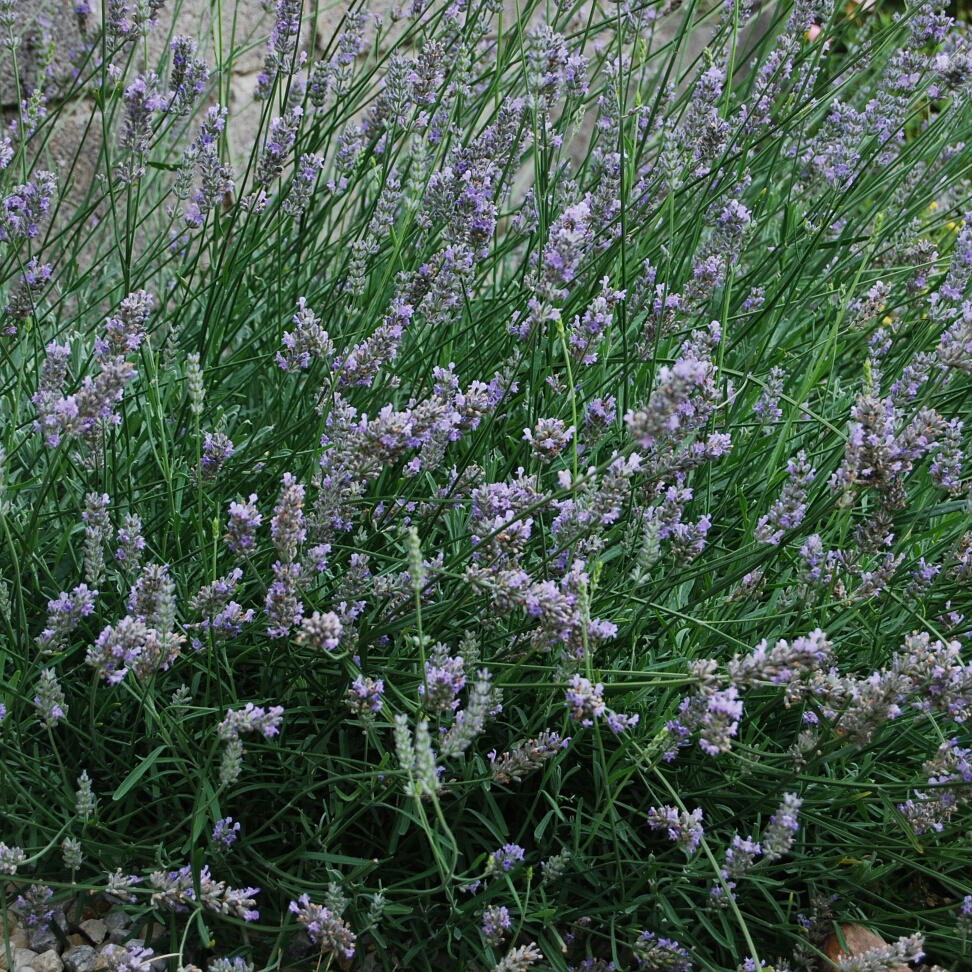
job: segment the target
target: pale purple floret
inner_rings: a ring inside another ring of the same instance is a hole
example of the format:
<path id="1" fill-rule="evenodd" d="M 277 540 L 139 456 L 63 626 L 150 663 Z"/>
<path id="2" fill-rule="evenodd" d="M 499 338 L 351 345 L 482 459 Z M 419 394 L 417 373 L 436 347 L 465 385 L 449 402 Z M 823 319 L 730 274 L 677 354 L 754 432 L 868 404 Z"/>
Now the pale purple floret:
<path id="1" fill-rule="evenodd" d="M 841 958 L 837 963 L 837 972 L 892 972 L 911 962 L 916 962 L 924 957 L 923 946 L 923 937 L 919 934 L 908 937 L 902 937 L 896 942 L 876 947 L 862 953 Z"/>
<path id="2" fill-rule="evenodd" d="M 701 808 L 696 808 L 691 814 L 666 805 L 658 809 L 651 807 L 648 814 L 648 822 L 652 830 L 666 830 L 669 840 L 678 844 L 685 852 L 690 857 L 700 845 L 704 832 L 702 824 L 703 812 Z"/>
<path id="3" fill-rule="evenodd" d="M 343 628 L 341 620 L 335 612 L 320 613 L 315 611 L 312 615 L 303 617 L 300 623 L 300 631 L 297 636 L 297 643 L 303 645 L 309 645 L 314 648 L 329 651 L 336 649 L 340 641 Z"/>
<path id="4" fill-rule="evenodd" d="M 606 710 L 603 698 L 603 687 L 601 683 L 594 684 L 588 679 L 576 673 L 569 681 L 569 685 L 566 691 L 565 703 L 570 711 L 571 718 L 585 726 L 592 726 L 595 719 L 601 718 Z"/>
<path id="5" fill-rule="evenodd" d="M 964 457 L 962 434 L 964 423 L 955 417 L 946 426 L 942 440 L 938 445 L 929 468 L 929 474 L 937 486 L 953 495 L 959 494 L 963 488 L 962 476 Z"/>
<path id="6" fill-rule="evenodd" d="M 284 332 L 282 339 L 284 350 L 276 354 L 276 362 L 281 369 L 291 373 L 309 368 L 313 359 L 328 360 L 333 353 L 333 344 L 327 332 L 321 326 L 321 321 L 309 306 L 305 297 L 298 299 L 298 309 L 292 319 L 294 330 Z"/>
<path id="7" fill-rule="evenodd" d="M 672 725 L 675 730 L 691 732 L 700 729 L 699 745 L 708 755 L 718 755 L 729 751 L 732 737 L 737 735 L 738 723 L 743 711 L 743 701 L 739 699 L 737 686 L 731 685 L 724 689 L 711 688 L 704 692 L 684 698 L 680 706 L 680 718 Z"/>
<path id="8" fill-rule="evenodd" d="M 63 691 L 53 669 L 46 669 L 41 672 L 34 699 L 34 704 L 40 716 L 48 728 L 53 727 L 57 722 L 66 717 L 68 709 Z"/>
<path id="9" fill-rule="evenodd" d="M 247 887 L 236 889 L 227 886 L 225 881 L 215 881 L 208 866 L 202 866 L 198 876 L 199 895 L 198 904 L 207 910 L 220 914 L 230 915 L 245 921 L 257 921 L 260 913 L 255 908 L 255 896 L 260 892 L 259 888 Z M 151 875 L 150 882 L 153 890 L 152 906 L 161 910 L 184 912 L 194 907 L 197 903 L 196 882 L 191 865 L 187 865 L 172 872 L 156 871 Z"/>
<path id="10" fill-rule="evenodd" d="M 630 410 L 624 417 L 632 436 L 641 447 L 647 449 L 653 447 L 660 436 L 673 433 L 688 424 L 695 411 L 689 403 L 694 392 L 705 385 L 712 375 L 713 367 L 711 363 L 693 358 L 681 358 L 670 367 L 665 365 L 660 369 L 656 386 L 644 410 L 638 411 Z"/>
<path id="11" fill-rule="evenodd" d="M 512 922 L 508 909 L 504 906 L 488 906 L 484 912 L 482 922 L 483 937 L 488 945 L 497 946 L 501 944 L 504 933 L 512 928 Z"/>
<path id="12" fill-rule="evenodd" d="M 762 853 L 762 845 L 751 837 L 743 838 L 735 834 L 730 846 L 726 849 L 725 858 L 726 862 L 721 871 L 721 875 L 731 889 L 735 886 L 737 881 L 744 877 L 753 866 L 755 862 L 755 858 Z"/>
<path id="13" fill-rule="evenodd" d="M 273 706 L 266 710 L 248 702 L 242 710 L 228 710 L 225 719 L 218 725 L 219 737 L 224 740 L 238 740 L 241 733 L 252 732 L 260 732 L 268 739 L 279 733 L 279 727 L 282 721 L 284 710 L 282 706 Z"/>
<path id="14" fill-rule="evenodd" d="M 370 714 L 377 714 L 383 707 L 384 682 L 381 678 L 376 680 L 358 674 L 352 682 L 346 694 L 346 701 L 353 714 L 360 716 Z"/>
<path id="15" fill-rule="evenodd" d="M 234 443 L 223 433 L 218 432 L 214 433 L 205 433 L 201 458 L 204 481 L 210 481 L 216 479 L 223 465 L 235 452 Z"/>
<path id="16" fill-rule="evenodd" d="M 146 948 L 131 943 L 126 946 L 111 943 L 105 946 L 100 954 L 104 967 L 110 972 L 150 972 L 154 954 L 152 948 Z"/>
<path id="17" fill-rule="evenodd" d="M 523 848 L 518 845 L 508 843 L 493 852 L 491 856 L 495 866 L 506 872 L 513 870 L 517 864 L 522 863 L 525 857 L 525 852 Z"/>
<path id="18" fill-rule="evenodd" d="M 274 580 L 268 587 L 265 602 L 265 611 L 270 622 L 267 631 L 269 637 L 274 639 L 288 637 L 291 627 L 301 623 L 303 615 L 303 604 L 298 597 L 298 583 L 302 573 L 302 566 L 298 563 L 283 564 L 278 560 L 272 566 Z"/>
<path id="19" fill-rule="evenodd" d="M 688 951 L 675 940 L 659 937 L 653 932 L 643 931 L 631 948 L 639 966 L 650 972 L 688 972 L 693 967 Z"/>
<path id="20" fill-rule="evenodd" d="M 49 211 L 57 185 L 55 174 L 47 171 L 37 171 L 34 175 L 34 182 L 14 186 L 9 195 L 4 198 L 0 204 L 0 241 L 9 242 L 37 237 L 43 216 Z"/>
<path id="21" fill-rule="evenodd" d="M 226 817 L 217 820 L 212 833 L 212 841 L 214 845 L 222 845 L 222 849 L 229 849 L 237 839 L 241 826 L 239 822 L 234 822 L 233 817 Z"/>
<path id="22" fill-rule="evenodd" d="M 32 930 L 44 931 L 48 929 L 55 910 L 47 905 L 53 894 L 53 889 L 47 886 L 34 884 L 23 894 L 18 896 L 16 900 L 16 906 L 25 925 Z"/>
<path id="23" fill-rule="evenodd" d="M 460 655 L 454 657 L 449 655 L 447 646 L 439 644 L 434 647 L 430 658 L 425 661 L 425 681 L 419 684 L 418 691 L 428 713 L 437 714 L 455 710 L 460 705 L 456 697 L 465 686 L 467 679 L 464 669 L 464 658 Z"/>
<path id="24" fill-rule="evenodd" d="M 972 930 L 972 895 L 964 896 L 956 922 L 956 926 L 962 937 L 964 942 Z"/>
<path id="25" fill-rule="evenodd" d="M 26 861 L 27 856 L 21 848 L 14 846 L 8 846 L 4 842 L 0 842 L 0 874 L 11 876 L 16 875 L 17 867 Z"/>
<path id="26" fill-rule="evenodd" d="M 275 548 L 282 564 L 290 564 L 296 559 L 298 545 L 303 542 L 306 536 L 305 520 L 303 510 L 305 495 L 305 487 L 289 472 L 284 474 L 280 494 L 271 523 L 271 534 Z"/>
<path id="27" fill-rule="evenodd" d="M 117 530 L 117 540 L 119 545 L 115 552 L 116 559 L 131 570 L 137 569 L 140 564 L 143 551 L 145 550 L 146 544 L 141 532 L 142 528 L 141 518 L 136 514 L 126 514 L 123 526 Z"/>
<path id="28" fill-rule="evenodd" d="M 572 439 L 575 431 L 574 426 L 566 427 L 561 420 L 554 418 L 540 418 L 533 429 L 524 429 L 523 438 L 530 443 L 534 455 L 542 462 L 549 463 L 562 452 Z"/>
<path id="29" fill-rule="evenodd" d="M 603 699 L 603 687 L 601 683 L 594 684 L 585 677 L 575 674 L 569 681 L 565 694 L 565 704 L 570 711 L 570 717 L 584 726 L 592 726 L 595 720 L 603 718 L 612 732 L 618 734 L 636 726 L 641 718 L 638 714 L 627 715 L 617 713 L 607 708 Z M 610 625 L 612 637 L 616 630 L 615 626 Z"/>
<path id="30" fill-rule="evenodd" d="M 393 302 L 383 322 L 364 342 L 344 351 L 341 356 L 335 357 L 332 367 L 340 386 L 361 386 L 370 387 L 381 368 L 396 358 L 404 331 L 411 321 L 414 311 L 413 305 L 397 298 Z"/>
<path id="31" fill-rule="evenodd" d="M 347 924 L 340 916 L 333 913 L 326 907 L 311 903 L 308 895 L 304 894 L 295 902 L 290 902 L 289 911 L 296 915 L 299 923 L 304 926 L 312 942 L 320 946 L 322 950 L 349 960 L 354 958 L 356 937 Z"/>
<path id="32" fill-rule="evenodd" d="M 799 829 L 798 813 L 803 801 L 794 793 L 785 793 L 779 807 L 772 817 L 762 836 L 761 843 L 763 858 L 769 862 L 775 861 L 789 852 L 794 842 L 796 833 Z"/>
<path id="33" fill-rule="evenodd" d="M 304 110 L 296 104 L 284 116 L 272 119 L 263 152 L 258 162 L 254 177 L 255 186 L 266 189 L 282 172 L 295 143 L 298 126 Z"/>
<path id="34" fill-rule="evenodd" d="M 743 689 L 766 683 L 786 685 L 803 674 L 825 669 L 832 657 L 832 645 L 822 630 L 818 628 L 806 636 L 795 639 L 792 644 L 781 638 L 770 650 L 765 639 L 759 643 L 750 655 L 743 657 L 737 656 L 728 663 L 727 672 L 730 682 Z"/>
<path id="35" fill-rule="evenodd" d="M 53 652 L 62 647 L 67 636 L 76 629 L 82 618 L 89 616 L 93 613 L 98 590 L 90 590 L 86 584 L 80 584 L 69 593 L 62 592 L 58 598 L 48 602 L 48 613 L 47 626 L 35 640 L 39 650 L 45 653 Z"/>
<path id="36" fill-rule="evenodd" d="M 617 403 L 615 396 L 608 396 L 604 398 L 595 398 L 590 401 L 585 408 L 584 426 L 588 434 L 599 435 L 615 422 L 617 414 L 616 407 Z"/>
<path id="37" fill-rule="evenodd" d="M 605 721 L 609 729 L 616 735 L 636 726 L 640 721 L 640 715 L 636 713 L 634 714 L 622 714 L 610 710 L 606 713 Z"/>
<path id="38" fill-rule="evenodd" d="M 763 429 L 764 434 L 772 433 L 772 426 L 782 418 L 782 410 L 779 405 L 782 396 L 785 371 L 778 366 L 773 366 L 766 380 L 765 385 L 754 407 L 754 411 L 759 422 Z"/>
<path id="39" fill-rule="evenodd" d="M 803 522 L 807 509 L 808 487 L 815 477 L 815 471 L 807 461 L 806 454 L 801 450 L 795 458 L 787 461 L 788 477 L 780 496 L 772 505 L 768 514 L 760 517 L 755 532 L 755 537 L 758 542 L 777 546 L 786 531 L 794 529 Z"/>
<path id="40" fill-rule="evenodd" d="M 256 508 L 257 494 L 251 494 L 247 502 L 230 502 L 229 517 L 226 530 L 226 540 L 230 551 L 240 557 L 246 556 L 256 546 L 255 533 L 262 522 L 262 516 Z"/>

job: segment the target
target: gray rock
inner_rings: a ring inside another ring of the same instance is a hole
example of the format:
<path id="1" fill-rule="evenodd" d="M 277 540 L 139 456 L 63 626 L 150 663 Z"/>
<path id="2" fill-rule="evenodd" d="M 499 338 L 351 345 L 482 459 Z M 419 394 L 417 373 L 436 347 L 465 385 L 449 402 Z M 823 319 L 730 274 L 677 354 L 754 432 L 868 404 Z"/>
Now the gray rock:
<path id="1" fill-rule="evenodd" d="M 30 967 L 36 972 L 62 972 L 64 965 L 57 951 L 50 949 L 42 953 L 32 960 Z"/>
<path id="2" fill-rule="evenodd" d="M 12 949 L 29 947 L 29 937 L 25 931 L 19 926 L 14 925 L 10 930 L 9 941 Z M 0 951 L 3 955 L 3 959 L 5 962 L 5 949 L 0 946 Z"/>
<path id="3" fill-rule="evenodd" d="M 94 972 L 98 954 L 95 949 L 87 945 L 81 945 L 70 948 L 63 953 L 62 959 L 67 972 Z"/>
<path id="4" fill-rule="evenodd" d="M 294 936 L 286 950 L 284 956 L 285 964 L 294 964 L 305 960 L 320 953 L 320 948 L 312 943 L 307 932 L 303 930 L 294 935 Z"/>
<path id="5" fill-rule="evenodd" d="M 31 931 L 29 938 L 29 947 L 34 951 L 38 953 L 44 953 L 49 950 L 53 950 L 59 954 L 61 950 L 61 945 L 52 927 L 49 926 L 42 929 L 38 928 Z"/>
<path id="6" fill-rule="evenodd" d="M 97 945 L 103 942 L 108 933 L 106 923 L 100 919 L 89 919 L 80 923 L 80 930 L 91 940 L 93 944 Z"/>
<path id="7" fill-rule="evenodd" d="M 19 948 L 12 950 L 14 965 L 14 971 L 24 969 L 30 966 L 33 960 L 37 958 L 37 953 L 29 949 Z"/>
<path id="8" fill-rule="evenodd" d="M 109 941 L 114 944 L 119 944 L 123 943 L 132 924 L 132 919 L 123 911 L 113 911 L 106 915 L 103 920 L 108 931 Z"/>

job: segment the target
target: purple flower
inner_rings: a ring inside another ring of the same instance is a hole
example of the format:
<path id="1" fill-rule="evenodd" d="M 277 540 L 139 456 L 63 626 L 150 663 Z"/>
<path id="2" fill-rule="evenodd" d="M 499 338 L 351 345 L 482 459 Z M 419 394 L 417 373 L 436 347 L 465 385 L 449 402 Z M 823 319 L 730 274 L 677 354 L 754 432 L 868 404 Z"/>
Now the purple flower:
<path id="1" fill-rule="evenodd" d="M 27 856 L 21 848 L 13 846 L 8 846 L 4 842 L 0 842 L 0 874 L 11 876 L 15 875 L 18 866 L 26 861 Z"/>
<path id="2" fill-rule="evenodd" d="M 384 681 L 380 679 L 376 680 L 359 674 L 355 678 L 348 689 L 346 695 L 346 703 L 353 714 L 360 718 L 375 715 L 383 708 Z"/>
<path id="3" fill-rule="evenodd" d="M 23 895 L 19 895 L 16 900 L 17 909 L 21 912 L 22 921 L 32 931 L 45 931 L 49 928 L 54 912 L 53 908 L 48 908 L 48 903 L 54 892 L 52 888 L 42 885 L 34 884 Z"/>
<path id="4" fill-rule="evenodd" d="M 704 833 L 702 824 L 703 810 L 697 807 L 691 814 L 666 805 L 659 809 L 651 806 L 648 816 L 649 827 L 653 830 L 666 830 L 670 840 L 680 845 L 687 856 L 691 856 L 699 846 Z"/>
<path id="5" fill-rule="evenodd" d="M 68 708 L 63 691 L 60 686 L 55 673 L 52 669 L 46 669 L 41 672 L 36 694 L 33 701 L 38 712 L 48 728 L 52 728 L 61 719 L 66 717 Z"/>
<path id="6" fill-rule="evenodd" d="M 501 868 L 503 871 L 508 872 L 514 869 L 517 864 L 523 862 L 525 855 L 524 849 L 518 845 L 514 844 L 506 844 L 492 853 L 491 858 L 494 866 Z"/>
<path id="7" fill-rule="evenodd" d="M 302 573 L 301 563 L 282 564 L 279 560 L 272 565 L 274 580 L 268 588 L 265 601 L 265 610 L 270 622 L 267 631 L 269 637 L 274 639 L 287 637 L 293 625 L 300 624 L 302 620 L 303 604 L 297 596 L 298 589 L 297 585 Z"/>
<path id="8" fill-rule="evenodd" d="M 260 732 L 268 739 L 278 734 L 284 711 L 283 706 L 272 706 L 267 711 L 248 702 L 242 710 L 228 710 L 225 719 L 218 725 L 219 737 L 224 740 L 238 741 L 240 733 L 253 732 Z"/>
<path id="9" fill-rule="evenodd" d="M 644 930 L 631 948 L 639 966 L 651 972 L 687 972 L 693 967 L 689 954 L 677 941 L 658 937 L 654 933 Z"/>
<path id="10" fill-rule="evenodd" d="M 141 533 L 142 525 L 140 517 L 135 514 L 126 514 L 124 521 L 124 526 L 117 531 L 117 540 L 119 545 L 115 552 L 116 559 L 132 571 L 137 570 L 140 565 L 142 553 L 146 546 L 145 541 Z"/>
<path id="11" fill-rule="evenodd" d="M 335 915 L 326 907 L 311 903 L 308 895 L 304 894 L 295 902 L 290 903 L 289 910 L 296 915 L 299 923 L 305 927 L 312 942 L 331 954 L 349 960 L 354 957 L 356 937 L 347 924 L 339 915 Z"/>
<path id="12" fill-rule="evenodd" d="M 530 443 L 534 454 L 541 462 L 548 463 L 558 456 L 572 439 L 575 431 L 574 426 L 567 428 L 561 420 L 554 418 L 545 419 L 541 418 L 532 432 L 528 429 L 524 430 L 523 438 Z"/>
<path id="13" fill-rule="evenodd" d="M 310 616 L 302 617 L 300 631 L 297 636 L 298 644 L 310 646 L 317 649 L 331 651 L 337 648 L 342 634 L 342 624 L 338 615 L 333 612 L 322 614 L 315 612 Z"/>
<path id="14" fill-rule="evenodd" d="M 205 433 L 201 459 L 203 481 L 208 482 L 214 481 L 218 476 L 224 463 L 235 453 L 234 443 L 222 432 Z"/>
<path id="15" fill-rule="evenodd" d="M 237 839 L 240 828 L 240 822 L 234 822 L 232 817 L 226 817 L 218 820 L 215 825 L 212 834 L 212 842 L 216 845 L 222 845 L 221 849 L 229 849 Z"/>
<path id="16" fill-rule="evenodd" d="M 98 591 L 89 589 L 85 583 L 74 588 L 70 594 L 62 592 L 57 599 L 48 602 L 48 615 L 47 626 L 35 640 L 39 650 L 45 654 L 50 654 L 62 648 L 68 634 L 75 630 L 83 617 L 90 616 L 93 612 Z"/>
<path id="17" fill-rule="evenodd" d="M 794 793 L 785 793 L 778 809 L 771 818 L 761 840 L 762 852 L 765 860 L 772 862 L 788 853 L 793 844 L 799 826 L 797 815 L 803 801 Z"/>
<path id="18" fill-rule="evenodd" d="M 787 685 L 802 674 L 825 670 L 832 657 L 831 644 L 822 630 L 818 628 L 805 637 L 798 638 L 791 644 L 781 638 L 773 648 L 768 650 L 766 640 L 761 641 L 749 656 L 743 657 L 737 656 L 728 663 L 727 671 L 730 682 L 743 690 L 767 682 L 777 685 Z"/>
<path id="19" fill-rule="evenodd" d="M 285 331 L 282 340 L 285 350 L 276 354 L 276 362 L 281 369 L 290 373 L 308 368 L 313 358 L 328 360 L 333 355 L 333 345 L 327 332 L 321 326 L 321 321 L 307 304 L 306 297 L 301 297 L 298 301 L 298 309 L 292 319 L 294 330 L 289 332 Z"/>
<path id="20" fill-rule="evenodd" d="M 109 944 L 104 947 L 101 953 L 105 968 L 110 972 L 150 972 L 154 951 L 150 948 L 146 948 L 130 943 L 128 946 Z"/>
<path id="21" fill-rule="evenodd" d="M 396 298 L 392 303 L 383 322 L 364 342 L 344 351 L 341 356 L 335 358 L 332 367 L 341 386 L 371 386 L 380 369 L 397 356 L 404 329 L 410 322 L 414 312 L 412 304 Z"/>
<path id="22" fill-rule="evenodd" d="M 807 489 L 815 476 L 815 471 L 807 462 L 805 453 L 801 450 L 795 458 L 787 461 L 788 479 L 779 498 L 773 504 L 768 514 L 759 518 L 755 532 L 757 542 L 767 544 L 778 545 L 785 532 L 796 528 L 803 522 L 807 508 Z"/>
<path id="23" fill-rule="evenodd" d="M 9 195 L 0 202 L 0 241 L 11 242 L 36 237 L 39 231 L 41 220 L 48 211 L 57 187 L 56 175 L 47 171 L 37 171 L 34 175 L 34 182 L 14 186 Z"/>
<path id="24" fill-rule="evenodd" d="M 284 564 L 290 564 L 296 559 L 298 545 L 306 538 L 303 509 L 305 494 L 305 489 L 291 473 L 285 473 L 282 480 L 282 487 L 271 523 L 271 535 L 280 560 Z"/>
<path id="25" fill-rule="evenodd" d="M 467 679 L 464 670 L 464 660 L 462 656 L 450 656 L 448 647 L 439 643 L 433 648 L 431 656 L 425 661 L 425 682 L 418 685 L 418 691 L 427 711 L 433 715 L 455 710 L 460 705 L 456 697 L 465 686 Z"/>
<path id="26" fill-rule="evenodd" d="M 293 147 L 303 109 L 298 105 L 292 108 L 282 117 L 275 118 L 271 123 L 263 153 L 257 165 L 254 181 L 256 186 L 265 188 L 282 174 L 284 166 Z"/>
<path id="27" fill-rule="evenodd" d="M 502 943 L 504 933 L 512 928 L 512 921 L 507 908 L 503 906 L 488 906 L 483 914 L 482 925 L 484 939 L 488 945 L 497 946 Z"/>
<path id="28" fill-rule="evenodd" d="M 620 714 L 613 711 L 608 711 L 606 715 L 605 720 L 610 730 L 616 735 L 625 731 L 630 728 L 637 726 L 640 720 L 640 715 L 636 714 Z"/>
<path id="29" fill-rule="evenodd" d="M 764 434 L 769 434 L 772 430 L 771 425 L 779 421 L 782 416 L 782 410 L 779 406 L 779 402 L 782 396 L 785 373 L 782 368 L 775 366 L 771 370 L 764 387 L 754 407 L 754 411 L 763 429 Z"/>
<path id="30" fill-rule="evenodd" d="M 239 557 L 245 557 L 255 546 L 255 532 L 262 522 L 262 516 L 256 508 L 257 494 L 251 494 L 248 501 L 244 503 L 236 502 L 231 502 L 229 509 L 229 519 L 226 530 L 226 540 L 231 552 Z"/>
<path id="31" fill-rule="evenodd" d="M 583 726 L 592 726 L 595 719 L 602 717 L 606 709 L 603 699 L 603 686 L 600 682 L 595 685 L 588 679 L 576 674 L 571 677 L 565 696 L 565 703 L 570 711 L 570 717 L 576 721 L 580 721 Z"/>
<path id="32" fill-rule="evenodd" d="M 730 846 L 726 849 L 725 858 L 726 862 L 721 871 L 722 877 L 731 888 L 735 887 L 737 881 L 744 877 L 753 866 L 755 862 L 755 858 L 762 853 L 762 847 L 752 836 L 745 838 L 735 834 Z"/>
<path id="33" fill-rule="evenodd" d="M 617 414 L 616 409 L 617 402 L 615 396 L 609 396 L 605 398 L 595 398 L 590 401 L 585 408 L 584 426 L 587 433 L 598 438 L 609 426 L 615 422 Z"/>

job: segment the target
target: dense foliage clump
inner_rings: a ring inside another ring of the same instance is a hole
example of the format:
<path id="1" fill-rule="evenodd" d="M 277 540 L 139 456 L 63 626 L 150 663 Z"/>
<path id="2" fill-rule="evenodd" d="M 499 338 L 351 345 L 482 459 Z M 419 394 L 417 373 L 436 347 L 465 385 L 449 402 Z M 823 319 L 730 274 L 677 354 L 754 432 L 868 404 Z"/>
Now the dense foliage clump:
<path id="1" fill-rule="evenodd" d="M 835 921 L 864 921 L 892 943 L 844 966 L 874 972 L 922 958 L 955 968 L 972 924 L 970 820 L 972 506 L 966 440 L 972 370 L 972 37 L 936 0 L 866 10 L 823 0 L 541 4 L 413 2 L 377 17 L 355 6 L 320 49 L 304 49 L 324 12 L 279 0 L 256 92 L 261 133 L 249 159 L 240 157 L 228 104 L 234 61 L 246 50 L 231 9 L 215 7 L 211 28 L 149 4 L 108 0 L 98 24 L 85 0 L 76 5 L 85 44 L 61 64 L 44 25 L 4 2 L 5 56 L 16 79 L 29 50 L 38 66 L 2 146 L 0 398 L 0 787 L 4 907 L 30 927 L 49 924 L 57 902 L 94 890 L 136 919 L 129 940 L 110 943 L 99 961 L 113 971 L 200 967 L 226 972 L 309 963 L 325 968 L 684 970 L 833 967 L 821 951 Z M 50 149 L 78 114 L 90 120 L 73 165 L 52 165 Z"/>

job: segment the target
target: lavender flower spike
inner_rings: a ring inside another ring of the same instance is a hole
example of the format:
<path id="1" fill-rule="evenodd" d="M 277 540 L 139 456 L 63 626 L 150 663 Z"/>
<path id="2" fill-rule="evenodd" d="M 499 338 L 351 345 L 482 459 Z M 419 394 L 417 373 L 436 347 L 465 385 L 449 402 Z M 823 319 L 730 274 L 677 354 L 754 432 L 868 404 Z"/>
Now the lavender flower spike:
<path id="1" fill-rule="evenodd" d="M 769 862 L 775 861 L 789 852 L 792 846 L 799 827 L 797 815 L 803 801 L 794 793 L 785 793 L 778 809 L 771 819 L 763 835 L 761 842 L 763 857 Z"/>
<path id="2" fill-rule="evenodd" d="M 256 545 L 255 532 L 262 522 L 262 516 L 256 508 L 257 494 L 251 494 L 245 503 L 231 502 L 229 509 L 229 520 L 226 530 L 226 539 L 230 551 L 238 557 L 245 557 Z"/>
<path id="3" fill-rule="evenodd" d="M 648 816 L 649 827 L 653 830 L 666 830 L 670 840 L 680 845 L 689 858 L 698 848 L 704 833 L 702 824 L 703 810 L 697 807 L 691 814 L 666 805 L 659 809 L 651 806 Z"/>
<path id="4" fill-rule="evenodd" d="M 838 961 L 837 966 L 838 972 L 891 972 L 910 962 L 918 961 L 924 956 L 923 947 L 923 938 L 919 933 L 913 936 L 900 938 L 897 942 L 877 947 L 855 956 L 849 956 Z"/>
<path id="5" fill-rule="evenodd" d="M 290 902 L 289 911 L 296 915 L 299 923 L 305 927 L 309 936 L 314 943 L 321 946 L 322 952 L 348 960 L 354 958 L 356 937 L 346 922 L 339 916 L 334 914 L 326 907 L 311 903 L 308 895 L 304 894 L 295 902 Z"/>
<path id="6" fill-rule="evenodd" d="M 261 732 L 267 739 L 278 734 L 284 711 L 283 706 L 272 706 L 267 711 L 248 702 L 243 710 L 228 710 L 225 719 L 218 726 L 220 738 L 226 741 L 239 739 L 239 734 L 247 732 Z"/>

